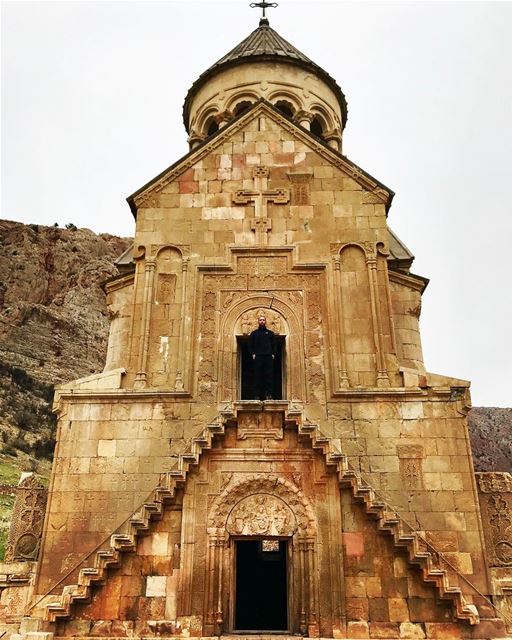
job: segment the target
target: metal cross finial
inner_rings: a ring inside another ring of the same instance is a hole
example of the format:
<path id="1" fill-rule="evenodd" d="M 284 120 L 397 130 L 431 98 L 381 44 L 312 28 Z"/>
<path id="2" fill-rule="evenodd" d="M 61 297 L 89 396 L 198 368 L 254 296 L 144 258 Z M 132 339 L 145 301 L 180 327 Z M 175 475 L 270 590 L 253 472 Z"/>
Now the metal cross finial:
<path id="1" fill-rule="evenodd" d="M 266 9 L 269 8 L 273 8 L 278 6 L 278 3 L 274 2 L 268 2 L 265 0 L 263 0 L 259 2 L 254 2 L 250 3 L 250 7 L 253 8 L 261 8 L 262 10 L 262 16 L 261 20 L 266 21 L 267 21 L 266 13 Z"/>

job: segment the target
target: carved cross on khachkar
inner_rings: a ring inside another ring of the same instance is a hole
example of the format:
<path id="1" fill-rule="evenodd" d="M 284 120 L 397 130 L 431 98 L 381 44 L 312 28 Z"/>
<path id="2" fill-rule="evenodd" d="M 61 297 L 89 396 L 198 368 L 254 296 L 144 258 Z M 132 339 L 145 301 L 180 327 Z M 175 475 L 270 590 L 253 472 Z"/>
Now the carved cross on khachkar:
<path id="1" fill-rule="evenodd" d="M 268 233 L 271 229 L 271 221 L 268 217 L 268 211 L 267 206 L 269 202 L 276 204 L 287 204 L 290 200 L 290 195 L 289 190 L 284 188 L 274 189 L 268 189 L 268 182 L 269 168 L 258 166 L 253 169 L 253 176 L 255 184 L 255 190 L 241 190 L 234 193 L 233 198 L 233 204 L 248 204 L 254 201 L 255 216 L 251 226 L 252 230 L 256 232 L 256 245 L 268 245 Z"/>

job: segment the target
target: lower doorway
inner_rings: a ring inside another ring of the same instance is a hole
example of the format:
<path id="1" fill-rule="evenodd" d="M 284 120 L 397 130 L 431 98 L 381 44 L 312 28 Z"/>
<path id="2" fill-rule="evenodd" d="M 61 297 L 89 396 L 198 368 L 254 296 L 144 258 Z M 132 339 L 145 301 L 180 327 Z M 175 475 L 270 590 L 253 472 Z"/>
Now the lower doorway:
<path id="1" fill-rule="evenodd" d="M 272 540 L 241 540 L 235 541 L 236 572 L 234 631 L 288 631 L 287 550 L 288 544 L 286 540 Z"/>

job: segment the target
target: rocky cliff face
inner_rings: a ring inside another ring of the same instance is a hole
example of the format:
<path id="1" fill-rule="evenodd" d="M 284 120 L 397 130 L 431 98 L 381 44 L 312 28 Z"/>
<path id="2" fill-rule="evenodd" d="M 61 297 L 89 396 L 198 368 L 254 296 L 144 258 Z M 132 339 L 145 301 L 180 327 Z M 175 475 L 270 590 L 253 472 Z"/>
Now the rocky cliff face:
<path id="1" fill-rule="evenodd" d="M 51 448 L 51 433 L 54 420 L 50 410 L 54 384 L 65 382 L 103 370 L 109 326 L 107 309 L 101 283 L 118 272 L 113 262 L 131 244 L 131 239 L 102 234 L 98 235 L 86 229 L 59 228 L 0 221 L 0 424 L 4 453 L 20 449 L 32 454 L 47 454 Z"/>
<path id="2" fill-rule="evenodd" d="M 117 237 L 106 234 L 97 235 L 86 229 L 65 229 L 0 221 L 0 430 L 3 452 L 23 458 L 25 451 L 25 466 L 30 458 L 50 457 L 54 419 L 50 409 L 54 384 L 65 382 L 101 371 L 104 364 L 109 322 L 102 282 L 118 272 L 113 262 L 131 244 L 131 239 Z M 474 408 L 468 415 L 476 470 L 489 470 L 512 471 L 512 409 Z"/>
<path id="3" fill-rule="evenodd" d="M 469 427 L 473 453 L 473 458 L 476 471 L 503 471 L 512 472 L 512 408 L 474 407 L 469 414 Z"/>
<path id="4" fill-rule="evenodd" d="M 86 229 L 64 229 L 0 221 L 0 356 L 5 363 L 23 368 L 25 372 L 37 380 L 53 383 L 67 381 L 102 369 L 109 323 L 101 283 L 118 272 L 112 262 L 129 246 L 130 240 L 104 234 L 97 235 Z"/>

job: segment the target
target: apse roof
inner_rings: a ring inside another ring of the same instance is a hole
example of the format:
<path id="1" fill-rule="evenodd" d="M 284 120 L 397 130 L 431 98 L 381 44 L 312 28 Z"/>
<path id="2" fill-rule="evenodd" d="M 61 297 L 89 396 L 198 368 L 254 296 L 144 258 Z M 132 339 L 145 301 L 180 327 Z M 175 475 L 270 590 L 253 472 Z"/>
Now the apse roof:
<path id="1" fill-rule="evenodd" d="M 199 76 L 187 93 L 183 108 L 183 114 L 185 125 L 188 132 L 188 117 L 190 104 L 196 92 L 214 75 L 220 70 L 241 64 L 262 61 L 274 61 L 278 60 L 298 65 L 312 72 L 325 81 L 334 92 L 340 104 L 343 117 L 343 126 L 346 122 L 347 116 L 347 105 L 345 97 L 341 89 L 334 79 L 329 74 L 270 27 L 267 18 L 262 18 L 257 28 L 251 34 Z"/>
<path id="2" fill-rule="evenodd" d="M 408 269 L 410 268 L 414 259 L 414 255 L 398 237 L 388 226 L 389 236 L 389 260 L 399 266 Z"/>

